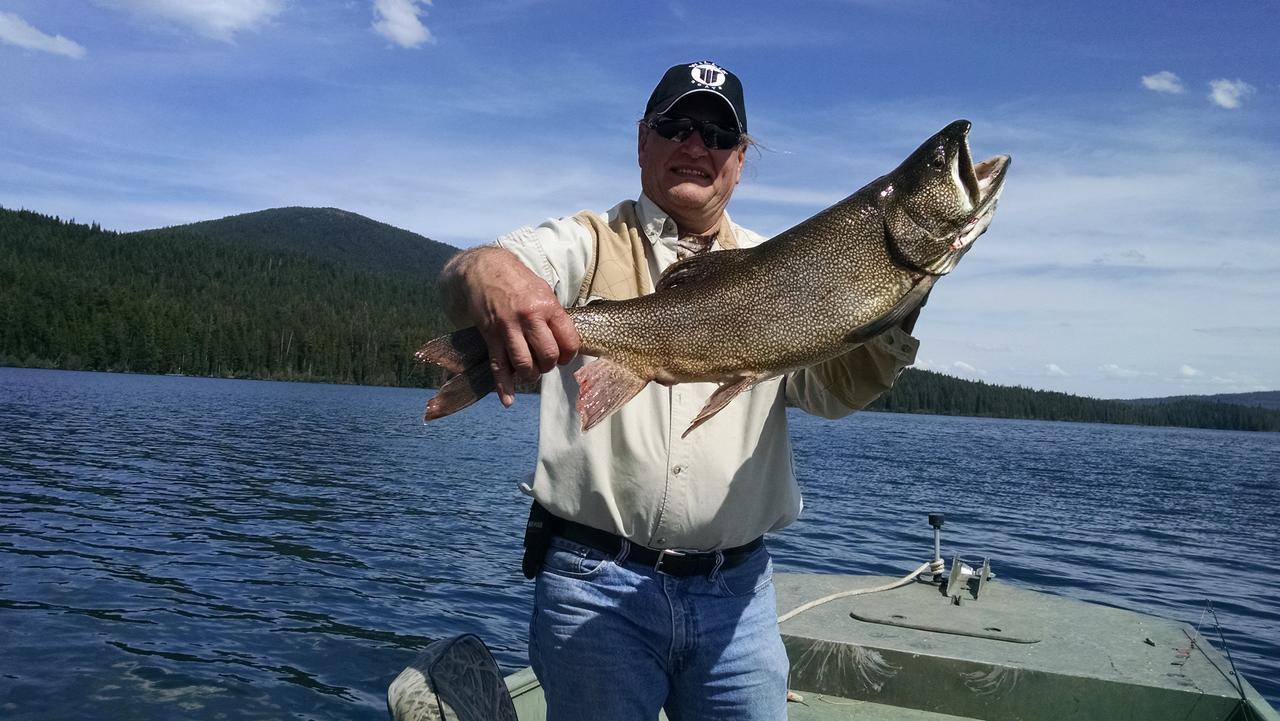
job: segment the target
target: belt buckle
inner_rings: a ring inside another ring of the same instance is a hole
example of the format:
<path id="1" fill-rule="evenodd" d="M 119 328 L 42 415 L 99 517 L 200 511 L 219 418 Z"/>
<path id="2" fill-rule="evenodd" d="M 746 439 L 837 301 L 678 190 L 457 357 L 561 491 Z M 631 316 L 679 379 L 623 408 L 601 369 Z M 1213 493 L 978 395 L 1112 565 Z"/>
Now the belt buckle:
<path id="1" fill-rule="evenodd" d="M 683 557 L 687 555 L 686 553 L 670 549 L 664 549 L 659 551 L 658 556 L 653 568 L 655 572 L 662 573 L 662 568 L 664 560 L 667 556 L 678 557 Z"/>

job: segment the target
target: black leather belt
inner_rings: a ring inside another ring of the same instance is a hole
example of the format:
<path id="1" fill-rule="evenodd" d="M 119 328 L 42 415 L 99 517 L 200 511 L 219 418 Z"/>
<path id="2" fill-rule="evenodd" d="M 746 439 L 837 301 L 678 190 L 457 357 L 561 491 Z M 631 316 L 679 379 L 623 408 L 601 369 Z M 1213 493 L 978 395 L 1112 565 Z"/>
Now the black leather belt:
<path id="1" fill-rule="evenodd" d="M 653 549 L 628 541 L 630 548 L 625 560 L 652 568 L 667 575 L 682 577 L 708 575 L 718 567 L 724 569 L 732 568 L 742 563 L 755 551 L 764 545 L 763 536 L 743 545 L 719 551 L 703 552 L 689 552 Z M 564 519 L 557 519 L 556 535 L 612 556 L 617 555 L 621 550 L 625 539 L 611 533 Z"/>

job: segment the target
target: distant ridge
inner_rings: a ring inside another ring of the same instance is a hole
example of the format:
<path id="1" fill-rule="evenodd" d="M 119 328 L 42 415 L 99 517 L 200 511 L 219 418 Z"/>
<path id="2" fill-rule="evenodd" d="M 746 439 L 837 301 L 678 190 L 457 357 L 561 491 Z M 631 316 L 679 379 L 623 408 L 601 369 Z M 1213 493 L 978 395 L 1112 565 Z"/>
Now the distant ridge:
<path id="1" fill-rule="evenodd" d="M 1164 404 L 1179 401 L 1214 402 L 1276 410 L 1280 410 L 1280 390 L 1239 393 L 1204 395 L 1188 395 L 1165 397 L 1130 399 L 1123 401 L 1128 403 L 1148 405 L 1155 404 Z"/>
<path id="2" fill-rule="evenodd" d="M 330 261 L 374 271 L 435 277 L 448 259 L 459 250 L 455 247 L 351 212 L 335 208 L 283 207 L 230 216 L 224 218 L 137 232 L 126 235 L 143 236 L 159 234 L 187 233 L 240 245 L 257 250 L 274 250 L 300 252 L 322 261 Z"/>
<path id="3" fill-rule="evenodd" d="M 1162 399 L 1149 403 L 1089 398 L 1065 393 L 996 385 L 957 378 L 929 371 L 907 368 L 890 391 L 871 405 L 870 410 L 946 415 L 1138 425 L 1195 427 L 1227 430 L 1280 431 L 1280 410 L 1214 401 L 1215 397 L 1189 397 Z"/>

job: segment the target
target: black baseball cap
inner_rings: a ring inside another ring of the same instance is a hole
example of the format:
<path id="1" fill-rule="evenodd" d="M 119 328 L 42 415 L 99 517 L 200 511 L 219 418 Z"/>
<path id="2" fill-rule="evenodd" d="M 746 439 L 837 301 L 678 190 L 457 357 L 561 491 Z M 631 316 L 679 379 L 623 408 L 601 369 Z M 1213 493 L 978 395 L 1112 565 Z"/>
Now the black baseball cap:
<path id="1" fill-rule="evenodd" d="M 722 99 L 727 105 L 741 133 L 747 132 L 746 116 L 742 85 L 738 77 L 731 72 L 713 62 L 706 60 L 674 66 L 668 69 L 650 96 L 644 115 L 646 119 L 665 113 L 681 100 L 695 93 L 709 93 Z"/>

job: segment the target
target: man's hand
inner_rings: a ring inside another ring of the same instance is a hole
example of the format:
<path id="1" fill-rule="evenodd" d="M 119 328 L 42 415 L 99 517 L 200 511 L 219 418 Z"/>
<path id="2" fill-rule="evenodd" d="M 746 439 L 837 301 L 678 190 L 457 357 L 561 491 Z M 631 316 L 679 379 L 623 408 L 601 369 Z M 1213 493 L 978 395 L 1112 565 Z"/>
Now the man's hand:
<path id="1" fill-rule="evenodd" d="M 485 339 L 499 396 L 504 406 L 510 407 L 514 401 L 514 379 L 530 382 L 559 364 L 568 363 L 577 353 L 581 342 L 572 321 L 561 306 L 547 282 L 528 269 L 515 255 L 501 248 L 489 246 L 466 251 L 452 258 L 441 273 L 441 288 L 445 309 L 451 320 L 460 325 L 473 324 Z"/>

